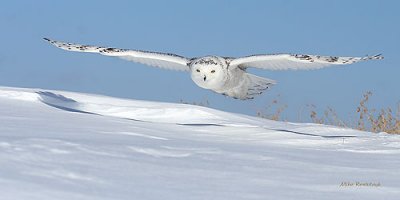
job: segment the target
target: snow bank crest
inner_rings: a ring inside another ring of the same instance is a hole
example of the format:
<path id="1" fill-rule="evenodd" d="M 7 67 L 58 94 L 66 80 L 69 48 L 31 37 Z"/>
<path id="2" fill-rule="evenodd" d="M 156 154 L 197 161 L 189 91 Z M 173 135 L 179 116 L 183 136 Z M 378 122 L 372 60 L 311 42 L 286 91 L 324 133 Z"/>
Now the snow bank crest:
<path id="1" fill-rule="evenodd" d="M 0 98 L 6 98 L 16 100 L 27 101 L 41 103 L 66 111 L 116 117 L 140 121 L 181 124 L 205 124 L 241 126 L 254 126 L 243 122 L 242 117 L 227 113 L 203 107 L 191 105 L 143 101 L 120 99 L 96 95 L 82 94 L 69 92 L 55 91 L 36 89 L 26 89 L 4 88 L 0 88 Z"/>

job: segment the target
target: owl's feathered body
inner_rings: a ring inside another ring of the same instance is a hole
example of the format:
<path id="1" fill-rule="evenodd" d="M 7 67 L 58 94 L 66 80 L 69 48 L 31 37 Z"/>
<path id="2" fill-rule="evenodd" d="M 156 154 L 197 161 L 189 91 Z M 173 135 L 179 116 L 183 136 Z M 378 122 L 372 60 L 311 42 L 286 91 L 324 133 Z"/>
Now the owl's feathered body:
<path id="1" fill-rule="evenodd" d="M 255 96 L 262 93 L 262 92 L 270 87 L 275 81 L 268 79 L 259 77 L 248 73 L 243 69 L 239 67 L 234 67 L 230 68 L 229 63 L 231 59 L 217 56 L 207 56 L 193 59 L 189 64 L 192 79 L 198 86 L 203 88 L 212 90 L 218 93 L 235 98 L 242 99 L 251 99 Z"/>
<path id="2" fill-rule="evenodd" d="M 260 94 L 274 84 L 275 81 L 257 76 L 246 72 L 247 67 L 253 67 L 270 70 L 303 70 L 318 69 L 332 65 L 339 65 L 350 64 L 361 61 L 384 58 L 380 55 L 361 57 L 343 57 L 294 54 L 267 54 L 255 55 L 237 58 L 214 56 L 209 56 L 194 58 L 187 58 L 174 54 L 144 51 L 102 47 L 60 42 L 44 38 L 45 40 L 58 47 L 65 50 L 83 52 L 98 53 L 109 56 L 113 56 L 135 62 L 167 69 L 186 71 L 190 72 L 192 80 L 200 87 L 212 90 L 218 93 L 235 98 L 244 100 L 251 99 Z"/>

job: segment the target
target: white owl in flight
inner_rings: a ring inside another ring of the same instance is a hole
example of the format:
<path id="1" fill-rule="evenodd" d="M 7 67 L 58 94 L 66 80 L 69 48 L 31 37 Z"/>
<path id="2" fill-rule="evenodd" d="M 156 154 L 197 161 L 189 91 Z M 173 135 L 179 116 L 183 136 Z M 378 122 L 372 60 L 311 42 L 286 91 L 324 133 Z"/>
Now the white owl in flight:
<path id="1" fill-rule="evenodd" d="M 174 54 L 135 50 L 102 47 L 61 42 L 43 38 L 47 41 L 59 48 L 70 51 L 97 53 L 108 56 L 112 56 L 147 65 L 173 70 L 187 71 L 191 73 L 192 80 L 200 87 L 214 91 L 218 93 L 242 100 L 251 99 L 260 94 L 271 86 L 277 82 L 273 80 L 257 76 L 246 72 L 246 69 L 250 67 L 269 70 L 305 70 L 318 69 L 335 65 L 344 65 L 367 60 L 384 59 L 381 55 L 368 56 L 364 57 L 344 57 L 295 54 L 266 54 L 252 55 L 238 58 L 230 57 L 211 56 L 188 58 Z"/>

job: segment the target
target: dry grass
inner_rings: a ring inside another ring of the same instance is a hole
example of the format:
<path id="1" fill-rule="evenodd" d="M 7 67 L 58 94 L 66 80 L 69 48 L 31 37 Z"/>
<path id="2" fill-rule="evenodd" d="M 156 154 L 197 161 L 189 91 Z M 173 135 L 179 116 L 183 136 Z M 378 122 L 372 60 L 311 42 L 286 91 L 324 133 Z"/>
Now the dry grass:
<path id="1" fill-rule="evenodd" d="M 360 130 L 364 130 L 374 132 L 383 132 L 395 134 L 400 134 L 400 102 L 399 102 L 394 112 L 392 108 L 381 108 L 378 113 L 376 109 L 370 109 L 367 104 L 369 99 L 372 95 L 372 92 L 366 92 L 363 96 L 363 98 L 360 103 L 356 110 L 359 116 L 358 121 L 356 128 Z"/>
<path id="2" fill-rule="evenodd" d="M 210 103 L 209 103 L 208 99 L 205 99 L 201 101 L 197 102 L 188 102 L 181 99 L 180 102 L 180 103 L 185 104 L 196 105 L 198 106 L 209 107 Z"/>
<path id="3" fill-rule="evenodd" d="M 360 130 L 378 133 L 379 132 L 385 132 L 391 134 L 400 134 L 400 102 L 398 103 L 397 108 L 393 109 L 389 107 L 380 109 L 370 108 L 368 102 L 372 95 L 372 92 L 366 92 L 361 99 L 359 104 L 355 110 L 356 115 L 355 119 L 349 121 L 345 121 L 340 118 L 333 108 L 327 107 L 323 113 L 324 114 L 319 114 L 316 106 L 312 104 L 306 106 L 309 111 L 309 116 L 312 122 L 315 123 L 339 126 L 342 127 L 347 127 Z M 261 112 L 257 112 L 257 116 L 273 120 L 277 120 L 286 121 L 286 120 L 282 118 L 282 113 L 287 107 L 287 105 L 279 103 L 278 99 L 274 99 L 272 102 L 267 105 L 265 111 Z M 263 114 L 268 113 L 270 114 Z"/>
<path id="4" fill-rule="evenodd" d="M 351 119 L 346 121 L 341 119 L 334 109 L 328 106 L 321 115 L 316 106 L 312 104 L 306 106 L 309 113 L 309 119 L 314 123 L 332 125 L 342 127 L 346 127 L 366 131 L 378 133 L 381 132 L 385 132 L 391 134 L 400 134 L 400 101 L 395 109 L 389 107 L 380 109 L 371 108 L 368 103 L 373 93 L 369 91 L 363 94 L 363 96 L 358 105 L 354 110 L 355 115 Z M 279 95 L 270 102 L 268 102 L 266 107 L 256 113 L 258 117 L 279 121 L 287 121 L 283 116 L 284 111 L 289 107 L 285 104 L 281 103 Z M 209 107 L 210 103 L 206 98 L 198 102 L 187 102 L 180 99 L 180 103 L 202 106 Z M 300 117 L 298 121 L 302 121 Z"/>
<path id="5" fill-rule="evenodd" d="M 260 111 L 257 112 L 257 116 L 259 117 L 277 121 L 279 120 L 283 120 L 281 116 L 282 116 L 283 111 L 288 107 L 286 104 L 283 104 L 283 105 L 279 103 L 280 101 L 280 97 L 278 94 L 278 97 L 273 99 L 272 101 L 268 103 L 264 110 Z"/>
<path id="6" fill-rule="evenodd" d="M 336 112 L 333 108 L 329 107 L 326 108 L 323 116 L 318 115 L 316 110 L 316 106 L 312 105 L 310 106 L 308 106 L 310 110 L 310 118 L 313 123 L 323 124 L 327 124 L 332 125 L 343 127 L 350 127 L 347 123 L 340 119 Z"/>

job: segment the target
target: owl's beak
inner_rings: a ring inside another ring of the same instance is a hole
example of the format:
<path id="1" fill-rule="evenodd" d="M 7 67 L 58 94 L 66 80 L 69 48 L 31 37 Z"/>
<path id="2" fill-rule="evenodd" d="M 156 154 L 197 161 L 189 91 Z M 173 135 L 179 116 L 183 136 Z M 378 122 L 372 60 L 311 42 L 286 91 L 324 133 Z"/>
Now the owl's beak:
<path id="1" fill-rule="evenodd" d="M 206 76 L 204 76 L 203 80 L 206 81 Z"/>

